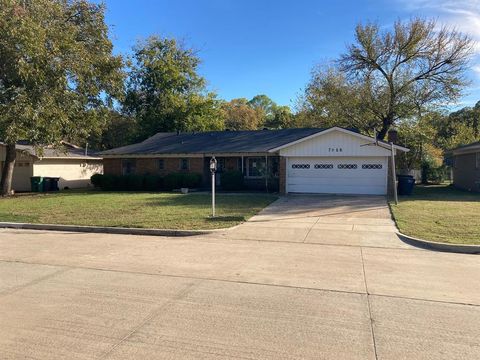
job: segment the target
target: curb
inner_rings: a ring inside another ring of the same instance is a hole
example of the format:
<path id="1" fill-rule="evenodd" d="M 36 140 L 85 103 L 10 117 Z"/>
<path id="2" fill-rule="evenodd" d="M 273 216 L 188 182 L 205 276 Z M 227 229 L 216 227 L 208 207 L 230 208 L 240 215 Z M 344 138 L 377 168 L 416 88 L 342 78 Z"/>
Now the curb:
<path id="1" fill-rule="evenodd" d="M 410 245 L 430 250 L 455 253 L 472 254 L 480 254 L 480 245 L 467 245 L 453 244 L 434 242 L 416 238 L 397 232 L 397 236 L 404 242 Z"/>
<path id="2" fill-rule="evenodd" d="M 21 229 L 39 230 L 60 231 L 72 232 L 93 233 L 121 234 L 128 235 L 168 236 L 173 237 L 187 236 L 204 235 L 227 230 L 231 228 L 206 230 L 184 230 L 162 229 L 135 228 L 115 227 L 102 227 L 92 226 L 70 225 L 46 224 L 18 223 L 0 222 L 0 228 Z"/>

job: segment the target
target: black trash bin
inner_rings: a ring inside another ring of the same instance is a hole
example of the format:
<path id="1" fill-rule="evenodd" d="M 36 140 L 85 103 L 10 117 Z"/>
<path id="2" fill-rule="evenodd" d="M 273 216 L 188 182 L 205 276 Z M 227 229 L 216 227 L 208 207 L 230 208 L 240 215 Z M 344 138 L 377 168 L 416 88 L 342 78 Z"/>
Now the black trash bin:
<path id="1" fill-rule="evenodd" d="M 59 188 L 58 183 L 60 178 L 58 177 L 52 177 L 50 181 L 50 191 L 59 191 Z"/>
<path id="2" fill-rule="evenodd" d="M 398 180 L 398 186 L 397 190 L 399 195 L 411 195 L 413 191 L 415 183 L 415 180 L 413 176 L 409 175 L 399 175 L 397 176 Z"/>
<path id="3" fill-rule="evenodd" d="M 59 178 L 57 177 L 45 177 L 43 180 L 43 191 L 57 191 L 59 190 L 58 185 Z"/>

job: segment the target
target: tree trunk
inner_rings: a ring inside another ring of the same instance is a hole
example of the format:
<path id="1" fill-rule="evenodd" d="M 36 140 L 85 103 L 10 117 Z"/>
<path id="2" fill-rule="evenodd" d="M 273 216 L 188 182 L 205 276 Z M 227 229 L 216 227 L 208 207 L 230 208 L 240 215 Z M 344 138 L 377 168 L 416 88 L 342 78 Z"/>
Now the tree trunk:
<path id="1" fill-rule="evenodd" d="M 380 140 L 384 140 L 389 130 L 393 123 L 393 117 L 392 115 L 388 115 L 384 118 L 383 119 L 382 127 L 381 129 L 377 135 L 377 139 Z"/>
<path id="2" fill-rule="evenodd" d="M 6 144 L 6 156 L 1 175 L 1 181 L 0 185 L 1 189 L 1 196 L 7 196 L 11 194 L 11 190 L 12 184 L 13 174 L 16 158 L 16 148 L 15 144 Z"/>

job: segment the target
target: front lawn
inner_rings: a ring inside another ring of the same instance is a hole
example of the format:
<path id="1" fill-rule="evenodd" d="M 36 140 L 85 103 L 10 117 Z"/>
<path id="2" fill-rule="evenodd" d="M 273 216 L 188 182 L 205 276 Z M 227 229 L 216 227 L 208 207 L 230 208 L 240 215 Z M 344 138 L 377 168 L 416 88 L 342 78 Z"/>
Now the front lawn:
<path id="1" fill-rule="evenodd" d="M 439 185 L 435 186 L 416 186 L 413 196 L 400 196 L 398 205 L 390 204 L 395 220 L 400 231 L 405 234 L 426 240 L 449 243 L 464 244 L 480 244 L 480 194 L 465 192 L 446 185 Z"/>
<path id="2" fill-rule="evenodd" d="M 53 224 L 83 225 L 125 227 L 172 229 L 209 229 L 230 227 L 244 221 L 275 200 L 277 196 L 266 194 L 223 194 L 217 195 L 217 210 L 218 218 L 213 219 L 209 218 L 211 211 L 211 198 L 209 194 L 205 194 L 149 193 L 82 191 L 65 191 L 57 193 L 26 195 L 0 199 L 0 221 L 9 222 L 23 222 Z"/>

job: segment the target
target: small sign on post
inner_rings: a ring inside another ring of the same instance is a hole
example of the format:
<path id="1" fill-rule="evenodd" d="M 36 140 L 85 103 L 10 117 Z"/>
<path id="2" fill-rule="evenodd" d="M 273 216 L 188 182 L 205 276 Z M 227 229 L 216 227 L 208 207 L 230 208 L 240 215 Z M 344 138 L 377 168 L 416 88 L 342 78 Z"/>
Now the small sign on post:
<path id="1" fill-rule="evenodd" d="M 213 156 L 210 161 L 210 167 L 212 182 L 211 187 L 212 185 L 212 217 L 215 217 L 215 173 L 217 169 L 217 161 L 214 156 Z"/>

